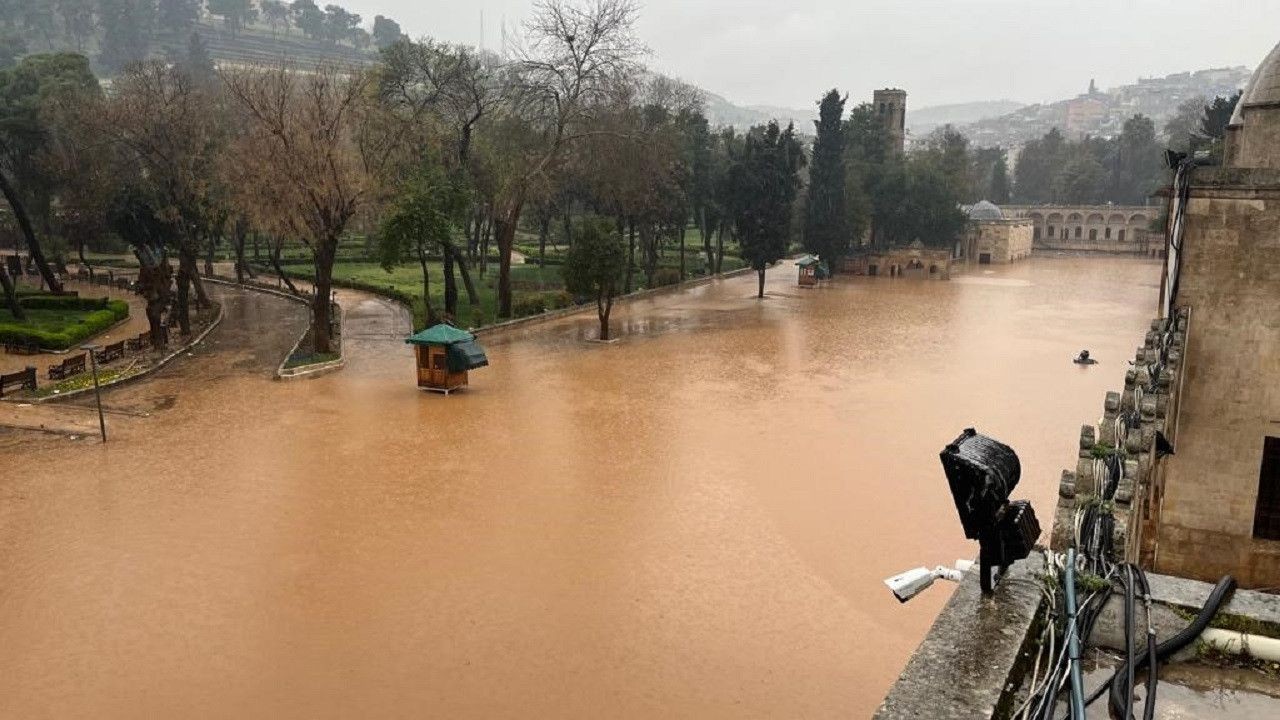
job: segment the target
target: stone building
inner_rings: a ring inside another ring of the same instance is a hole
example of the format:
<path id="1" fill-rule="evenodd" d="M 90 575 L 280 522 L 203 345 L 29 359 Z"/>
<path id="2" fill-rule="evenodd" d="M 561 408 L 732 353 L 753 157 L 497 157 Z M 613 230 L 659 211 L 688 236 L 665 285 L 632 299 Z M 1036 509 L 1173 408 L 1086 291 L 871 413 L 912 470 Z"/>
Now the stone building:
<path id="1" fill-rule="evenodd" d="M 944 248 L 929 248 L 917 240 L 905 246 L 862 250 L 840 259 L 838 266 L 839 272 L 848 275 L 879 276 L 941 280 L 949 280 L 952 261 L 952 250 Z"/>
<path id="2" fill-rule="evenodd" d="M 887 88 L 874 91 L 873 96 L 873 104 L 878 117 L 880 117 L 888 133 L 891 149 L 900 154 L 904 152 L 906 132 L 905 127 L 907 93 L 903 90 L 894 88 Z"/>
<path id="3" fill-rule="evenodd" d="M 1030 257 L 1033 246 L 1033 224 L 1031 220 L 1021 217 L 1007 217 L 999 207 L 988 201 L 984 200 L 967 208 L 969 221 L 963 234 L 957 243 L 956 256 L 978 264 L 1004 264 Z"/>
<path id="4" fill-rule="evenodd" d="M 1006 217 L 1027 218 L 1033 222 L 1033 244 L 1037 249 L 1079 252 L 1096 252 L 1158 256 L 1162 248 L 1162 235 L 1148 232 L 1153 220 L 1159 217 L 1160 208 L 1149 206 L 1123 206 L 1109 205 L 1087 206 L 1027 205 L 1005 205 L 1002 209 Z"/>
<path id="5" fill-rule="evenodd" d="M 1229 127 L 1224 167 L 1196 167 L 1190 176 L 1179 250 L 1167 259 L 1166 285 L 1173 305 L 1187 314 L 1185 348 L 1182 355 L 1184 381 L 1170 440 L 1176 452 L 1159 463 L 1151 491 L 1150 558 L 1157 571 L 1206 579 L 1231 571 L 1245 587 L 1280 586 L 1280 48 L 1278 44 L 1256 71 Z"/>

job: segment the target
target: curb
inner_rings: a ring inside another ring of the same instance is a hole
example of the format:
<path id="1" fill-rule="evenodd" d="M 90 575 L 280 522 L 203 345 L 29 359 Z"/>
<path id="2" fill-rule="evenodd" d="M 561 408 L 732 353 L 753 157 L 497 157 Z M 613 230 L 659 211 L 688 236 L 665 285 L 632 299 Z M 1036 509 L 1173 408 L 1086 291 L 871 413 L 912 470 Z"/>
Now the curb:
<path id="1" fill-rule="evenodd" d="M 637 291 L 614 298 L 615 305 L 620 302 L 629 302 L 687 290 L 756 271 L 749 266 L 736 270 L 665 286 Z M 592 310 L 592 303 L 581 305 L 510 320 L 476 329 L 468 329 L 473 335 L 480 336 L 554 320 Z"/>
<path id="2" fill-rule="evenodd" d="M 217 316 L 201 333 L 188 343 L 168 354 L 151 367 L 138 373 L 101 384 L 99 388 L 107 388 L 125 384 L 146 377 L 163 368 L 180 355 L 186 352 L 203 341 L 213 330 L 219 326 L 224 317 L 224 310 L 223 305 L 219 303 Z M 31 398 L 26 401 L 36 404 L 41 404 L 58 401 L 94 392 L 94 387 L 87 387 L 65 393 L 39 398 Z"/>

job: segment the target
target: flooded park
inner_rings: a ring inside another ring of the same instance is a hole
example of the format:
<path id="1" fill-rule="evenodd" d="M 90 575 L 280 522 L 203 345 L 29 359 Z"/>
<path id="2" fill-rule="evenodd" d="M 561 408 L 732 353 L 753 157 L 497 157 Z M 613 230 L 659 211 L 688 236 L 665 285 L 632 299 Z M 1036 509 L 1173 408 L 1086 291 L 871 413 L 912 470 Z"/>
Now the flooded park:
<path id="1" fill-rule="evenodd" d="M 491 364 L 461 393 L 444 398 L 415 389 L 409 315 L 390 301 L 346 290 L 346 368 L 306 382 L 275 382 L 273 372 L 307 323 L 306 308 L 268 295 L 220 287 L 226 318 L 200 347 L 152 377 L 105 393 L 110 441 L 0 430 L 0 689 L 0 717 L 866 717 L 874 710 L 952 590 L 941 586 L 901 606 L 880 582 L 903 569 L 971 557 L 938 461 L 938 450 L 969 426 L 1013 445 L 1023 460 L 1023 481 L 1014 496 L 1031 499 L 1049 524 L 1060 470 L 1073 462 L 1079 425 L 1098 417 L 1103 392 L 1117 387 L 1156 307 L 1159 261 L 1037 256 L 1026 262 L 972 270 L 945 282 L 843 277 L 814 290 L 798 288 L 790 261 L 770 271 L 766 300 L 756 300 L 754 274 L 621 303 L 615 312 L 616 344 L 593 343 L 597 322 L 591 311 L 482 336 Z M 78 398 L 55 411 L 69 418 L 92 411 Z M 1070 363 L 1084 347 L 1100 362 L 1091 368 Z"/>

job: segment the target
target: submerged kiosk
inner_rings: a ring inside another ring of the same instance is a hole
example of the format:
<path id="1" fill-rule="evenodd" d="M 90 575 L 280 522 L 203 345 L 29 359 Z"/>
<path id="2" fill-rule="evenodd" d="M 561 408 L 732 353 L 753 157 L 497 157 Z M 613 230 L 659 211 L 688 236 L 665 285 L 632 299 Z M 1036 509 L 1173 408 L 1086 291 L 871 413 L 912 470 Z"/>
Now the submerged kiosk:
<path id="1" fill-rule="evenodd" d="M 468 385 L 468 371 L 487 366 L 489 361 L 473 334 L 444 323 L 426 329 L 406 339 L 406 343 L 414 345 L 415 349 L 418 387 L 446 394 Z"/>

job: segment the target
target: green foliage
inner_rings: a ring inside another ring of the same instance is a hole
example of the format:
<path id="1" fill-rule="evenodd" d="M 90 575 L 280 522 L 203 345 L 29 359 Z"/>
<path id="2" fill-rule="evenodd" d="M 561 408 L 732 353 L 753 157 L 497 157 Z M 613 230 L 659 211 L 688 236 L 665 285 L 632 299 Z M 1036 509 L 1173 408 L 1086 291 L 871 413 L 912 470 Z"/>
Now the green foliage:
<path id="1" fill-rule="evenodd" d="M 805 211 L 803 241 L 805 249 L 833 264 L 849 250 L 853 239 L 849 230 L 850 220 L 846 185 L 847 177 L 844 116 L 845 101 L 834 88 L 826 94 L 820 103 L 819 120 L 815 122 L 817 134 L 813 149 Z"/>
<path id="2" fill-rule="evenodd" d="M 129 307 L 125 301 L 46 296 L 24 297 L 20 302 L 29 317 L 23 322 L 17 322 L 7 310 L 0 310 L 0 342 L 36 343 L 43 349 L 66 350 L 128 317 Z"/>
<path id="3" fill-rule="evenodd" d="M 256 21 L 258 14 L 258 9 L 252 0 L 206 0 L 206 8 L 210 14 L 222 17 L 227 28 L 234 33 L 242 29 L 247 25 Z"/>
<path id="4" fill-rule="evenodd" d="M 381 15 L 376 15 L 374 19 L 373 30 L 373 38 L 375 43 L 379 49 L 384 49 L 390 46 L 400 39 L 403 35 L 400 25 L 395 21 Z"/>
<path id="5" fill-rule="evenodd" d="M 1119 204 L 1142 204 L 1164 179 L 1162 148 L 1157 140 L 1154 123 L 1146 116 L 1136 115 L 1126 121 L 1120 135 L 1111 139 L 1087 137 L 1077 142 L 1069 141 L 1055 128 L 1041 138 L 1028 142 L 1021 151 L 1015 173 L 1014 196 L 1021 203 L 1052 203 L 1089 204 L 1109 202 Z"/>
<path id="6" fill-rule="evenodd" d="M 572 295 L 565 290 L 551 292 L 533 293 L 517 293 L 513 300 L 513 316 L 518 317 L 523 317 L 540 314 L 544 312 L 566 308 L 574 305 Z"/>
<path id="7" fill-rule="evenodd" d="M 98 23 L 101 30 L 99 62 L 109 70 L 117 71 L 129 64 L 144 59 L 150 48 L 155 20 L 155 6 L 152 0 L 99 0 Z"/>
<path id="8" fill-rule="evenodd" d="M 1106 459 L 1117 452 L 1116 448 L 1110 445 L 1103 443 L 1097 443 L 1090 448 L 1090 453 L 1093 458 L 1100 459 Z"/>
<path id="9" fill-rule="evenodd" d="M 194 26 L 199 17 L 201 4 L 201 0 L 159 0 L 157 4 L 157 27 L 180 37 Z M 216 0 L 212 0 L 210 5 L 215 4 Z"/>
<path id="10" fill-rule="evenodd" d="M 892 163 L 886 166 L 884 175 L 877 187 L 876 206 L 877 240 L 889 245 L 904 245 L 918 240 L 929 247 L 949 247 L 963 229 L 968 217 L 959 209 L 959 194 L 945 170 L 937 164 L 937 155 L 921 154 L 901 163 Z"/>
<path id="11" fill-rule="evenodd" d="M 566 255 L 562 271 L 566 288 L 570 293 L 591 298 L 599 302 L 608 302 L 618 293 L 627 262 L 626 251 L 620 237 L 603 221 L 596 218 L 587 218 L 582 221 L 574 233 L 574 241 Z"/>
<path id="12" fill-rule="evenodd" d="M 1226 128 L 1235 109 L 1242 96 L 1242 91 L 1237 91 L 1234 95 L 1226 98 L 1219 96 L 1203 107 L 1203 116 L 1200 126 L 1200 133 L 1205 137 L 1219 141 L 1224 140 Z"/>
<path id="13" fill-rule="evenodd" d="M 467 208 L 468 193 L 460 179 L 451 178 L 443 169 L 435 165 L 425 165 L 401 187 L 400 193 L 383 221 L 377 236 L 378 257 L 385 268 L 389 269 L 411 257 L 425 257 L 428 252 L 450 242 L 455 229 L 455 225 Z"/>
<path id="14" fill-rule="evenodd" d="M 766 126 L 753 128 L 746 138 L 742 155 L 736 159 L 730 170 L 730 182 L 732 189 L 732 216 L 743 259 L 757 271 L 763 271 L 767 265 L 780 259 L 788 250 L 792 207 L 799 187 L 799 171 L 805 162 L 801 146 L 791 125 L 782 131 L 775 121 Z"/>

